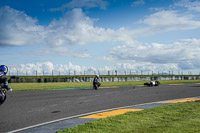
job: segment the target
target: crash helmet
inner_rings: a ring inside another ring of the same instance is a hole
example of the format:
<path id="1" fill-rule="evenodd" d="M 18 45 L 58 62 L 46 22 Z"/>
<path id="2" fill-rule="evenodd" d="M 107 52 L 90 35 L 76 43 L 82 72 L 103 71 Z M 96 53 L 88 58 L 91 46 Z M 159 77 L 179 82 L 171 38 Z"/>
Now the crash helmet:
<path id="1" fill-rule="evenodd" d="M 99 75 L 96 75 L 97 78 L 99 78 Z"/>
<path id="2" fill-rule="evenodd" d="M 1 65 L 0 67 L 0 71 L 5 73 L 5 75 L 8 71 L 8 67 L 5 65 Z"/>

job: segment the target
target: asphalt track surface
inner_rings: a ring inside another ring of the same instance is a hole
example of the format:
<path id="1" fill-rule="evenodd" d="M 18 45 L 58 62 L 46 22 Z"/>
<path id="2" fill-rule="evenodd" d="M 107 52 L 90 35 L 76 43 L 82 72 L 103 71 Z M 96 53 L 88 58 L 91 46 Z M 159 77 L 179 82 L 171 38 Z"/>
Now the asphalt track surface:
<path id="1" fill-rule="evenodd" d="M 200 84 L 185 84 L 183 85 L 161 85 L 157 87 L 135 87 L 131 86 L 129 87 L 107 88 L 101 88 L 98 90 L 92 90 L 91 88 L 79 89 L 51 90 L 29 91 L 15 91 L 7 93 L 7 99 L 5 103 L 0 106 L 0 132 L 2 133 L 11 131 L 42 123 L 55 120 L 73 116 L 81 114 L 114 108 L 145 103 L 161 101 L 181 98 L 196 97 L 200 96 Z"/>

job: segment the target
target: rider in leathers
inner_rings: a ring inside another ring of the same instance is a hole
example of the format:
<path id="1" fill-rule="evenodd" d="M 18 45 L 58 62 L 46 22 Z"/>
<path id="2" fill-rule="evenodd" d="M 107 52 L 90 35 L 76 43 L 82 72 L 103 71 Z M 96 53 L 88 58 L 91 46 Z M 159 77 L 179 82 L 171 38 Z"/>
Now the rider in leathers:
<path id="1" fill-rule="evenodd" d="M 8 79 L 6 74 L 8 70 L 7 66 L 3 65 L 1 65 L 0 68 L 0 85 L 2 88 L 6 88 L 8 90 L 12 91 L 12 87 L 11 89 L 8 85 L 8 80 L 6 79 Z"/>
<path id="2" fill-rule="evenodd" d="M 100 85 L 99 80 L 99 75 L 96 75 L 93 80 L 93 89 L 97 90 Z"/>

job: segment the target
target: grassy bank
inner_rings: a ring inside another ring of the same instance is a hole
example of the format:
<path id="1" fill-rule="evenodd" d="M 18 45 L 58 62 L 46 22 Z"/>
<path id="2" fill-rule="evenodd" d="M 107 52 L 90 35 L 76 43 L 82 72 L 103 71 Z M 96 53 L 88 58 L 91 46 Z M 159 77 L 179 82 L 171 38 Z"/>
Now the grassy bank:
<path id="1" fill-rule="evenodd" d="M 49 89 L 66 88 L 81 88 L 79 87 L 88 88 L 92 88 L 92 83 L 90 82 L 55 82 L 57 83 L 53 82 L 55 83 L 11 83 L 9 84 L 14 91 L 19 90 L 38 90 Z M 101 87 L 107 87 L 124 86 L 142 86 L 146 81 L 123 81 L 119 82 L 100 82 L 102 83 Z M 164 81 L 165 80 L 161 81 L 160 80 L 161 84 L 177 84 L 194 83 L 200 83 L 200 80 L 168 80 Z"/>
<path id="2" fill-rule="evenodd" d="M 197 102 L 193 102 L 179 103 L 161 106 L 136 112 L 129 112 L 123 115 L 120 115 L 103 119 L 101 119 L 83 124 L 75 127 L 66 129 L 62 131 L 58 131 L 57 133 L 110 133 L 114 132 L 115 133 L 147 133 L 162 132 L 179 133 L 200 132 L 200 101 L 195 101 Z"/>

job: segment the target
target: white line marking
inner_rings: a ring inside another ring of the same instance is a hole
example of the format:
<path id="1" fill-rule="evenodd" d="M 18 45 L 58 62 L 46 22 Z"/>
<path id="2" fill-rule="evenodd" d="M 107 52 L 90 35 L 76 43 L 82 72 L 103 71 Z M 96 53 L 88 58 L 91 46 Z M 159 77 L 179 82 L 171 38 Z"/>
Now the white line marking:
<path id="1" fill-rule="evenodd" d="M 39 108 L 34 108 L 30 111 L 28 111 L 28 113 L 32 112 L 41 111 L 45 110 L 47 108 L 41 107 L 37 107 Z"/>
<path id="2" fill-rule="evenodd" d="M 64 101 L 64 103 L 68 103 L 70 101 Z"/>
<path id="3" fill-rule="evenodd" d="M 120 107 L 108 109 L 97 111 L 87 113 L 73 116 L 68 117 L 55 120 L 47 122 L 41 123 L 42 124 L 38 124 L 31 126 L 30 126 L 23 128 L 15 130 L 8 132 L 9 133 L 14 133 L 22 131 L 33 128 L 46 125 L 57 122 L 67 120 L 69 119 L 81 117 L 89 115 L 98 113 L 105 112 L 113 110 L 121 109 L 126 108 L 138 106 L 148 105 L 150 104 L 159 103 L 167 101 L 176 100 L 185 99 L 187 98 L 179 98 L 179 99 L 163 100 L 164 101 L 153 102 L 140 104 L 134 105 L 132 105 Z M 200 98 L 200 96 L 196 96 L 198 97 L 189 97 L 192 98 Z"/>
<path id="4" fill-rule="evenodd" d="M 80 100 L 86 99 L 86 97 L 79 97 L 81 98 L 77 98 Z"/>
<path id="5" fill-rule="evenodd" d="M 94 97 L 101 96 L 100 94 L 96 94 L 98 95 L 94 95 Z M 93 97 L 92 95 L 91 97 Z"/>
<path id="6" fill-rule="evenodd" d="M 50 105 L 50 107 L 54 107 L 58 105 L 59 104 L 52 104 L 54 105 Z"/>
<path id="7" fill-rule="evenodd" d="M 106 95 L 110 95 L 117 94 L 120 92 L 118 91 L 114 92 L 110 92 L 106 93 Z"/>
<path id="8" fill-rule="evenodd" d="M 86 101 L 82 101 L 85 102 L 89 102 L 94 100 L 84 100 Z"/>

